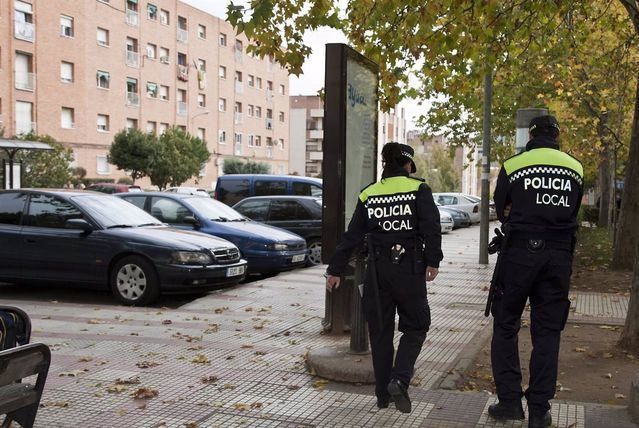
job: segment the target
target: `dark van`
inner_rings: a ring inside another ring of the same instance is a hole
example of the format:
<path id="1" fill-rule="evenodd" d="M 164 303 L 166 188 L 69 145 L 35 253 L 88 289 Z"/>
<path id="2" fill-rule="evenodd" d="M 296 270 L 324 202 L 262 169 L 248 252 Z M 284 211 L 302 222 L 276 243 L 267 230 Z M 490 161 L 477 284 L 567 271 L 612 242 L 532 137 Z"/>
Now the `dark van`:
<path id="1" fill-rule="evenodd" d="M 283 195 L 314 196 L 312 197 L 322 198 L 322 180 L 317 178 L 299 176 L 287 175 L 245 174 L 228 174 L 218 177 L 215 191 L 214 198 L 230 206 L 234 205 L 241 200 L 247 197 L 256 196 Z"/>

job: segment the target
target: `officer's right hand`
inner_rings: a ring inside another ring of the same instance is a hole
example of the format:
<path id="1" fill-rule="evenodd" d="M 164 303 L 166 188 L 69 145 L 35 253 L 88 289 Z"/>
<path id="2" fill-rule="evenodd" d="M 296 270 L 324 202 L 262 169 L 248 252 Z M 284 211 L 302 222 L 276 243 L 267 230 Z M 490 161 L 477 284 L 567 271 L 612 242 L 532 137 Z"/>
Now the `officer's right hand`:
<path id="1" fill-rule="evenodd" d="M 326 289 L 330 292 L 331 292 L 333 288 L 338 288 L 340 285 L 340 278 L 339 276 L 327 275 L 326 280 Z"/>

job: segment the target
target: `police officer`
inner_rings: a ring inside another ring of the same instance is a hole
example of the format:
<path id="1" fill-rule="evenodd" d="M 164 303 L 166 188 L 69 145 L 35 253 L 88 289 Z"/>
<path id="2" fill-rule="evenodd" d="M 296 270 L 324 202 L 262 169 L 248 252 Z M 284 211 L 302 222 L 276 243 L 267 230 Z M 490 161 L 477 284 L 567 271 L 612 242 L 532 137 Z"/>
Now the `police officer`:
<path id="1" fill-rule="evenodd" d="M 430 311 L 427 299 L 425 281 L 432 281 L 437 276 L 439 264 L 442 258 L 441 243 L 440 217 L 430 189 L 422 180 L 408 177 L 417 170 L 413 161 L 414 151 L 410 146 L 391 142 L 382 148 L 383 171 L 381 180 L 366 187 L 361 193 L 352 219 L 328 266 L 326 286 L 329 291 L 339 285 L 352 251 L 361 246 L 367 233 L 370 240 L 369 248 L 373 253 L 369 257 L 362 302 L 369 330 L 376 385 L 377 407 L 387 408 L 391 398 L 399 411 L 410 414 L 411 402 L 407 391 L 414 370 L 414 366 L 430 326 Z M 399 331 L 403 332 L 395 358 L 393 342 L 396 310 L 399 314 Z"/>
<path id="2" fill-rule="evenodd" d="M 488 413 L 496 419 L 524 419 L 521 397 L 526 396 L 529 412 L 529 427 L 545 427 L 551 424 L 549 400 L 554 397 L 557 375 L 560 334 L 566 323 L 570 306 L 569 295 L 569 284 L 575 235 L 578 226 L 576 219 L 582 196 L 583 168 L 579 161 L 559 149 L 559 125 L 553 116 L 546 115 L 534 118 L 529 125 L 530 140 L 525 151 L 506 160 L 499 174 L 494 197 L 497 213 L 508 238 L 502 258 L 492 310 L 494 321 L 491 348 L 492 369 L 499 402 L 489 407 Z M 530 380 L 526 392 L 522 394 L 518 341 L 521 316 L 528 299 L 530 299 L 531 319 L 530 330 L 533 347 L 530 364 Z"/>

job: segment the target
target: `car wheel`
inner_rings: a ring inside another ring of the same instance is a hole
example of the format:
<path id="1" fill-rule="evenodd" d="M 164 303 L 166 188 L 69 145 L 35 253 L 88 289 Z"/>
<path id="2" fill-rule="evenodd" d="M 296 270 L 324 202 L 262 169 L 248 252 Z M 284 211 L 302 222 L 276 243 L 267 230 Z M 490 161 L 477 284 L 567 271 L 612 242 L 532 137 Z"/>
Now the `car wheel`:
<path id="1" fill-rule="evenodd" d="M 312 239 L 308 241 L 307 247 L 309 251 L 307 259 L 307 266 L 314 266 L 322 264 L 321 254 L 322 250 L 322 243 L 320 239 Z"/>
<path id="2" fill-rule="evenodd" d="M 112 292 L 118 300 L 128 305 L 145 305 L 155 302 L 159 296 L 159 283 L 156 271 L 151 263 L 143 257 L 137 256 L 127 256 L 120 260 L 113 266 L 110 279 Z"/>

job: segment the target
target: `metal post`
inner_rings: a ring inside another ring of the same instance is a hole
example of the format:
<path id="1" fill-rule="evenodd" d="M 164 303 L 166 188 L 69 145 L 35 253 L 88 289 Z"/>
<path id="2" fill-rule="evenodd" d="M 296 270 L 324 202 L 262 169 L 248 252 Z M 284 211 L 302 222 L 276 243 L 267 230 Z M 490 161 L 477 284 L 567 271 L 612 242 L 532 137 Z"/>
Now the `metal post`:
<path id="1" fill-rule="evenodd" d="M 492 69 L 488 69 L 485 75 L 484 84 L 484 100 L 483 123 L 482 165 L 481 186 L 480 237 L 479 264 L 488 264 L 488 248 L 489 226 L 490 169 L 491 129 L 492 91 Z"/>
<path id="2" fill-rule="evenodd" d="M 515 148 L 517 153 L 524 151 L 526 145 L 529 140 L 529 132 L 528 130 L 530 121 L 534 118 L 540 116 L 549 115 L 548 110 L 544 108 L 525 108 L 523 109 L 518 109 L 516 113 L 516 135 Z"/>

